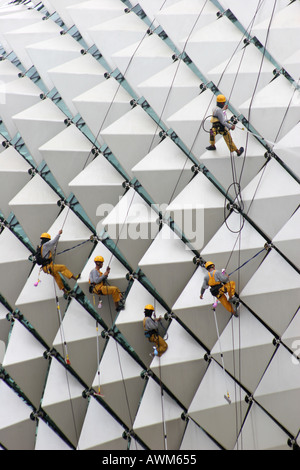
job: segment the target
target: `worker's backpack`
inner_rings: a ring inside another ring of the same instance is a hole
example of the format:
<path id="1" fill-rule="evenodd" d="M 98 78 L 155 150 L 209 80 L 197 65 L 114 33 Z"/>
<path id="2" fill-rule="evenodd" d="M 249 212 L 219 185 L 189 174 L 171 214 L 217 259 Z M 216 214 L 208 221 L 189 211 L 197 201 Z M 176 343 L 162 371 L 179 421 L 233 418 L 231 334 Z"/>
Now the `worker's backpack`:
<path id="1" fill-rule="evenodd" d="M 41 246 L 37 246 L 36 252 L 35 254 L 35 258 L 36 262 L 38 265 L 43 267 L 47 265 L 51 262 L 51 260 L 43 258 L 41 251 Z"/>

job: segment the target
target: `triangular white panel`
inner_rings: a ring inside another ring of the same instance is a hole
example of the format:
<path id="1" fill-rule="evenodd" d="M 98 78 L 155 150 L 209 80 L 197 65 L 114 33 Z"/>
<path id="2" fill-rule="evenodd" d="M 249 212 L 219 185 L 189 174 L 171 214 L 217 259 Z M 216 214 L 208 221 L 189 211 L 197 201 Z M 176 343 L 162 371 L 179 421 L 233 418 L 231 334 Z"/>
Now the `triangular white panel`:
<path id="1" fill-rule="evenodd" d="M 299 238 L 300 214 L 300 210 L 298 209 L 275 236 L 273 239 L 274 244 L 295 266 L 300 267 L 300 256 L 298 248 L 299 246 Z"/>
<path id="2" fill-rule="evenodd" d="M 7 217 L 11 211 L 9 203 L 26 184 L 30 179 L 28 171 L 31 167 L 21 155 L 10 145 L 7 149 L 0 153 L 0 188 L 1 194 L 0 211 Z"/>
<path id="3" fill-rule="evenodd" d="M 233 106 L 238 109 L 241 104 L 258 92 L 274 78 L 273 73 L 274 65 L 264 57 L 261 51 L 253 44 L 249 44 L 248 46 L 240 50 L 234 56 L 230 62 L 225 60 L 223 63 L 219 64 L 210 70 L 207 75 L 214 83 L 218 83 L 221 90 L 228 98 Z M 259 81 L 257 78 L 259 74 Z"/>
<path id="4" fill-rule="evenodd" d="M 297 123 L 285 136 L 274 145 L 273 150 L 283 161 L 295 174 L 299 176 L 300 172 L 300 167 L 298 155 L 299 155 L 300 143 L 300 123 Z"/>
<path id="5" fill-rule="evenodd" d="M 298 30 L 300 15 L 300 6 L 298 2 L 291 2 L 286 6 L 273 14 L 252 29 L 252 34 L 258 38 L 263 45 L 267 42 L 267 48 L 273 51 L 273 54 L 280 63 L 288 57 L 299 48 L 298 38 Z"/>
<path id="6" fill-rule="evenodd" d="M 299 306 L 300 302 L 300 280 L 295 269 L 288 264 L 275 250 L 272 250 L 253 276 L 244 288 L 240 294 L 241 299 L 265 322 L 276 332 L 280 335 L 284 332 Z"/>
<path id="7" fill-rule="evenodd" d="M 215 20 L 218 9 L 210 2 L 206 2 L 205 0 L 177 0 L 175 1 L 166 3 L 163 8 L 157 12 L 157 19 L 168 34 L 171 39 L 180 50 L 185 48 L 186 44 L 187 44 L 191 34 L 195 30 L 197 30 Z M 180 20 L 180 28 L 178 28 L 178 23 Z"/>
<path id="8" fill-rule="evenodd" d="M 151 243 L 151 239 L 154 238 L 158 230 L 158 215 L 142 198 L 133 188 L 130 188 L 115 207 L 102 221 L 102 225 L 106 230 L 110 238 L 117 243 L 118 248 L 126 255 L 128 261 L 133 268 L 136 268 L 139 261 Z"/>
<path id="9" fill-rule="evenodd" d="M 55 86 L 68 108 L 75 117 L 77 115 L 78 111 L 73 103 L 73 99 L 90 89 L 96 86 L 99 82 L 104 80 L 104 74 L 107 70 L 89 54 L 86 54 L 57 66 L 49 71 L 49 74 Z"/>
<path id="10" fill-rule="evenodd" d="M 168 345 L 168 350 L 159 358 L 156 356 L 151 364 L 151 369 L 174 394 L 179 401 L 187 408 L 190 404 L 199 385 L 206 371 L 208 363 L 204 360 L 205 351 L 176 321 L 172 321 L 166 336 L 166 341 Z"/>
<path id="11" fill-rule="evenodd" d="M 38 148 L 52 138 L 58 133 L 64 130 L 66 115 L 49 99 L 45 99 L 39 103 L 13 116 L 14 122 L 33 158 L 37 164 L 41 164 L 42 158 Z M 39 128 L 39 132 L 35 131 L 37 124 Z"/>
<path id="12" fill-rule="evenodd" d="M 146 80 L 154 74 L 160 72 L 166 67 L 172 64 L 172 50 L 165 44 L 161 40 L 156 34 L 146 37 L 143 41 L 131 45 L 112 55 L 117 67 L 122 73 L 130 85 L 135 89 L 142 82 Z"/>
<path id="13" fill-rule="evenodd" d="M 191 418 L 197 423 L 211 436 L 221 445 L 228 450 L 233 449 L 237 437 L 236 433 L 243 421 L 247 410 L 247 405 L 244 399 L 245 393 L 228 375 L 223 373 L 222 368 L 212 361 L 199 387 L 189 408 L 188 413 Z M 230 403 L 226 399 L 228 393 L 232 403 Z"/>
<path id="14" fill-rule="evenodd" d="M 16 306 L 25 318 L 39 334 L 44 341 L 50 346 L 56 334 L 60 324 L 56 300 L 56 293 L 58 298 L 60 308 L 62 315 L 66 307 L 66 302 L 59 290 L 55 288 L 54 280 L 51 276 L 44 273 L 45 272 L 39 273 L 39 267 L 36 265 L 24 286 L 16 302 Z"/>
<path id="15" fill-rule="evenodd" d="M 275 348 L 272 342 L 274 337 L 263 325 L 259 324 L 257 320 L 247 309 L 242 306 L 239 310 L 240 320 L 233 318 L 221 334 L 220 339 L 215 345 L 210 354 L 221 364 L 223 359 L 226 370 L 250 391 L 254 391 L 266 369 L 274 353 Z M 252 368 L 254 362 L 257 364 L 257 368 Z"/>
<path id="16" fill-rule="evenodd" d="M 194 255 L 190 250 L 186 249 L 182 240 L 165 224 L 152 243 L 139 262 L 139 266 L 159 293 L 167 303 L 171 307 L 192 275 L 194 268 L 192 260 Z"/>
<path id="17" fill-rule="evenodd" d="M 43 160 L 47 161 L 50 171 L 67 197 L 70 193 L 69 182 L 83 169 L 91 151 L 92 145 L 90 141 L 80 132 L 76 126 L 71 125 L 65 129 L 60 133 L 56 134 L 53 138 L 40 147 L 39 151 L 42 156 Z"/>
<path id="18" fill-rule="evenodd" d="M 189 420 L 186 428 L 185 433 L 179 450 L 220 450 L 220 447 L 198 426 L 196 424 L 193 420 Z"/>
<path id="19" fill-rule="evenodd" d="M 67 309 L 62 322 L 61 327 L 58 331 L 56 337 L 53 342 L 53 346 L 64 358 L 68 353 L 68 358 L 73 369 L 87 384 L 91 384 L 97 368 L 97 327 L 100 339 L 99 342 L 100 353 L 104 346 L 104 341 L 101 337 L 102 327 L 96 324 L 96 320 L 73 298 Z M 84 360 L 82 353 L 83 349 L 89 357 L 88 367 Z"/>
<path id="20" fill-rule="evenodd" d="M 191 169 L 192 163 L 176 144 L 171 139 L 167 138 L 160 143 L 136 165 L 132 169 L 134 176 L 138 179 L 149 194 L 153 197 L 154 201 L 163 212 L 170 201 L 180 193 L 192 177 Z M 168 181 L 168 185 L 165 185 L 166 181 Z"/>
<path id="21" fill-rule="evenodd" d="M 78 450 L 127 450 L 127 443 L 122 436 L 124 429 L 120 423 L 112 416 L 109 413 L 105 408 L 94 399 L 90 399 L 89 403 L 78 445 Z M 105 426 L 102 425 L 105 421 Z"/>
<path id="22" fill-rule="evenodd" d="M 244 211 L 250 218 L 264 233 L 271 238 L 282 228 L 297 208 L 299 203 L 300 188 L 298 183 L 275 161 L 271 159 L 256 176 L 246 187 L 241 193 L 241 195 L 244 205 Z M 276 216 L 268 217 L 269 214 L 276 214 Z"/>
<path id="23" fill-rule="evenodd" d="M 9 206 L 11 210 L 16 216 L 28 236 L 34 245 L 39 244 L 40 235 L 47 230 L 49 226 L 59 214 L 59 208 L 57 204 L 59 197 L 40 175 L 35 175 L 15 196 L 9 203 Z M 37 214 L 39 215 L 37 219 Z"/>
<path id="24" fill-rule="evenodd" d="M 48 90 L 52 90 L 54 88 L 54 84 L 49 75 L 49 70 L 62 64 L 69 60 L 80 57 L 81 46 L 69 35 L 61 35 L 56 38 L 40 42 L 36 44 L 27 47 L 27 52 L 31 58 Z"/>
<path id="25" fill-rule="evenodd" d="M 22 77 L 5 84 L 4 90 L 1 94 L 0 107 L 0 111 L 1 117 L 11 137 L 13 137 L 17 134 L 18 130 L 13 120 L 13 116 L 40 102 L 40 96 L 41 92 L 37 86 L 27 77 Z"/>
<path id="26" fill-rule="evenodd" d="M 239 110 L 247 119 L 251 118 L 251 123 L 258 133 L 264 137 L 268 143 L 272 144 L 276 143 L 286 135 L 290 129 L 298 123 L 299 117 L 299 91 L 283 76 L 281 75 L 267 85 L 256 94 L 253 99 L 251 98 L 240 104 Z M 272 120 L 272 126 L 268 125 L 269 120 Z"/>
<path id="27" fill-rule="evenodd" d="M 67 450 L 71 450 L 67 443 L 62 440 L 57 433 L 56 433 L 47 425 L 41 420 L 39 420 L 37 434 L 36 439 L 35 450 L 41 451 L 58 450 L 66 451 Z"/>
<path id="28" fill-rule="evenodd" d="M 41 16 L 41 20 L 38 22 L 31 25 L 12 30 L 8 32 L 4 33 L 5 38 L 11 49 L 14 51 L 26 70 L 30 69 L 34 65 L 26 49 L 30 45 L 38 43 L 44 40 L 50 39 L 58 36 L 61 30 L 61 29 L 55 22 L 49 21 L 43 21 Z"/>
<path id="29" fill-rule="evenodd" d="M 170 450 L 178 448 L 184 431 L 184 423 L 181 417 L 182 409 L 153 379 L 149 379 L 144 393 L 143 400 L 137 414 L 134 424 L 134 430 L 149 447 L 159 450 L 169 449 Z"/>
<path id="30" fill-rule="evenodd" d="M 14 306 L 23 285 L 24 281 L 29 275 L 31 267 L 28 258 L 31 253 L 9 229 L 5 229 L 0 236 L 0 270 L 1 282 L 0 293 L 5 297 L 7 302 Z"/>
<path id="31" fill-rule="evenodd" d="M 218 62 L 221 62 L 227 59 L 229 60 L 232 54 L 242 47 L 242 43 L 243 37 L 241 31 L 233 25 L 233 23 L 225 16 L 218 19 L 216 15 L 214 22 L 210 21 L 209 23 L 198 30 L 194 31 L 189 39 L 185 49 L 187 53 L 201 72 L 205 75 L 206 72 L 212 68 L 215 64 L 214 51 L 216 47 L 218 51 Z M 181 39 L 181 48 L 185 46 L 185 41 Z"/>
<path id="32" fill-rule="evenodd" d="M 89 32 L 90 27 L 96 26 L 109 20 L 115 17 L 120 16 L 124 13 L 125 6 L 118 0 L 103 0 L 100 2 L 97 0 L 90 0 L 88 1 L 82 1 L 79 3 L 68 6 L 66 10 L 79 30 L 88 46 L 90 47 L 95 43 Z"/>
<path id="33" fill-rule="evenodd" d="M 45 349 L 33 336 L 25 327 L 18 322 L 16 322 L 13 327 L 3 363 L 5 369 L 36 408 L 38 408 L 41 400 L 45 383 L 48 365 L 43 356 Z"/>
<path id="34" fill-rule="evenodd" d="M 281 345 L 269 366 L 264 376 L 254 394 L 255 400 L 262 406 L 286 429 L 295 436 L 299 429 L 299 395 L 300 379 L 299 370 L 300 362 L 292 358 L 291 354 Z M 277 404 L 284 402 L 287 406 L 283 408 Z M 278 374 L 278 367 L 281 371 L 280 376 Z"/>
<path id="35" fill-rule="evenodd" d="M 73 101 L 74 105 L 92 132 L 95 138 L 95 144 L 98 140 L 101 146 L 104 143 L 100 133 L 104 129 L 127 113 L 131 108 L 130 103 L 131 97 L 127 91 L 114 79 L 110 78 L 78 96 Z"/>
<path id="36" fill-rule="evenodd" d="M 35 441 L 35 423 L 30 418 L 30 414 L 32 410 L 23 400 L 19 398 L 15 392 L 2 381 L 1 380 L 0 387 L 0 441 L 7 449 L 14 450 L 33 450 Z"/>
<path id="37" fill-rule="evenodd" d="M 116 68 L 116 64 L 113 58 L 113 54 L 129 45 L 141 40 L 146 36 L 147 26 L 146 24 L 140 21 L 134 13 L 125 14 L 123 11 L 123 14 L 98 25 L 91 27 L 88 32 L 94 42 L 108 63 L 113 70 Z"/>
<path id="38" fill-rule="evenodd" d="M 54 359 L 52 359 L 42 402 L 42 407 L 50 417 L 54 420 L 58 427 L 70 441 L 75 447 L 79 438 L 87 407 L 87 403 L 82 396 L 83 387 L 79 383 L 63 366 Z"/>
<path id="39" fill-rule="evenodd" d="M 288 436 L 269 415 L 255 403 L 253 403 L 248 416 L 239 436 L 239 438 L 234 450 L 242 450 L 247 451 L 252 450 L 287 450 L 289 449 L 287 444 Z"/>
<path id="40" fill-rule="evenodd" d="M 2 361 L 4 356 L 7 343 L 8 339 L 8 335 L 10 330 L 10 323 L 8 322 L 6 317 L 8 313 L 9 313 L 7 308 L 1 303 L 0 306 L 0 333 L 1 353 L 0 364 L 2 364 Z"/>
<path id="41" fill-rule="evenodd" d="M 129 112 L 109 126 L 104 128 L 101 132 L 101 136 L 121 165 L 130 177 L 132 174 L 132 168 L 158 144 L 159 140 L 159 133 L 160 129 L 155 122 L 140 106 L 136 106 Z"/>
<path id="42" fill-rule="evenodd" d="M 115 206 L 119 201 L 125 191 L 123 185 L 124 179 L 120 173 L 108 162 L 104 156 L 100 155 L 87 164 L 87 160 L 92 157 L 88 154 L 81 171 L 77 173 L 76 177 L 69 183 L 69 191 L 74 193 L 90 219 L 93 223 L 98 233 L 101 233 L 101 221 Z"/>
<path id="43" fill-rule="evenodd" d="M 201 172 L 195 176 L 176 198 L 168 205 L 167 210 L 176 225 L 190 242 L 195 249 L 200 250 L 210 239 L 213 234 L 221 225 L 224 219 L 224 199 L 220 192 L 214 187 L 210 187 L 213 185 Z"/>
<path id="44" fill-rule="evenodd" d="M 142 371 L 141 367 L 122 347 L 117 341 L 110 339 L 106 347 L 99 366 L 99 376 L 97 372 L 92 385 L 97 392 L 100 386 L 101 395 L 103 395 L 103 399 L 107 405 L 113 409 L 119 418 L 132 430 L 133 423 L 138 408 L 139 398 L 143 391 L 144 383 L 140 375 Z"/>

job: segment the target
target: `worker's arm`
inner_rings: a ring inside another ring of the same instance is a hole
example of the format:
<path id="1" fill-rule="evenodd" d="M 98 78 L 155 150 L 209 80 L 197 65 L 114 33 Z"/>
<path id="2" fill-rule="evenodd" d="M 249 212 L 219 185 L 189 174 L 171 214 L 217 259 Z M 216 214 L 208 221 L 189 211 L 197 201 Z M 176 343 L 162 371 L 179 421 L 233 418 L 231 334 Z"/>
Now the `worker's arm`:
<path id="1" fill-rule="evenodd" d="M 44 244 L 42 248 L 42 252 L 43 258 L 47 259 L 50 252 L 54 252 L 58 243 L 60 236 L 61 233 L 59 232 L 54 239 L 49 241 Z"/>
<path id="2" fill-rule="evenodd" d="M 228 283 L 229 281 L 229 277 L 225 274 L 224 274 L 220 271 L 215 271 L 215 275 L 214 276 L 216 281 L 219 282 L 224 283 Z"/>
<path id="3" fill-rule="evenodd" d="M 208 282 L 209 278 L 209 276 L 207 275 L 205 275 L 201 289 L 200 295 L 200 299 L 204 298 L 203 297 L 203 295 L 206 289 L 209 288 Z"/>
<path id="4" fill-rule="evenodd" d="M 107 279 L 107 275 L 105 274 L 99 273 L 97 269 L 93 269 L 90 273 L 89 279 L 91 284 L 95 284 L 95 285 L 99 284 Z"/>

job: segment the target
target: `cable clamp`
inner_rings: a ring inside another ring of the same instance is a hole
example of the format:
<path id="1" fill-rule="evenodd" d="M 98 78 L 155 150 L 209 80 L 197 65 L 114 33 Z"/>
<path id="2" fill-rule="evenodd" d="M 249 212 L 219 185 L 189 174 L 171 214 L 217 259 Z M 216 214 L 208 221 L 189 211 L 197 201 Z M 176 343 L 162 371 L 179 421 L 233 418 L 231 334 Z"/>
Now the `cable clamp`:
<path id="1" fill-rule="evenodd" d="M 139 279 L 139 274 L 135 273 L 137 272 L 130 273 L 130 272 L 126 274 L 126 280 L 131 281 L 133 281 Z"/>
<path id="2" fill-rule="evenodd" d="M 199 166 L 195 164 L 195 166 L 194 164 L 191 168 L 191 171 L 195 174 L 197 174 L 202 171 L 201 170 L 200 166 Z"/>
<path id="3" fill-rule="evenodd" d="M 45 413 L 43 410 L 38 410 L 40 411 L 35 411 L 30 414 L 30 419 L 33 421 L 38 421 L 38 419 L 43 418 L 44 418 L 46 414 Z"/>
<path id="4" fill-rule="evenodd" d="M 102 338 L 106 339 L 110 337 L 115 337 L 115 332 L 113 330 L 109 329 L 110 330 L 105 331 L 107 330 L 102 330 L 101 333 Z"/>
<path id="5" fill-rule="evenodd" d="M 200 256 L 195 256 L 193 259 L 193 263 L 197 265 L 201 265 L 199 266 L 203 267 L 205 266 L 205 260 Z"/>
<path id="6" fill-rule="evenodd" d="M 122 435 L 123 439 L 128 441 L 132 438 L 131 437 L 135 435 L 134 431 L 132 430 L 127 430 L 123 432 Z"/>
<path id="7" fill-rule="evenodd" d="M 168 312 L 164 314 L 164 319 L 167 320 L 173 319 L 177 317 L 176 316 L 173 312 Z"/>
<path id="8" fill-rule="evenodd" d="M 146 379 L 150 377 L 153 377 L 153 372 L 150 369 L 142 371 L 140 375 L 142 379 Z"/>
<path id="9" fill-rule="evenodd" d="M 281 339 L 279 338 L 274 338 L 272 342 L 274 346 L 277 346 L 281 343 Z"/>
<path id="10" fill-rule="evenodd" d="M 269 250 L 270 252 L 273 247 L 274 249 L 274 245 L 271 243 L 265 243 L 264 248 L 265 250 L 269 252 Z"/>
<path id="11" fill-rule="evenodd" d="M 82 393 L 82 397 L 85 399 L 90 398 L 88 397 L 93 396 L 95 395 L 95 391 L 91 388 L 87 389 L 85 389 Z"/>
<path id="12" fill-rule="evenodd" d="M 186 422 L 190 421 L 189 420 L 189 416 L 188 413 L 184 412 L 182 412 L 181 417 L 182 420 Z"/>
<path id="13" fill-rule="evenodd" d="M 245 402 L 249 404 L 253 402 L 253 395 L 246 395 L 245 398 Z"/>
<path id="14" fill-rule="evenodd" d="M 99 149 L 95 146 L 91 149 L 91 152 L 95 157 L 99 155 L 100 153 L 101 155 L 101 150 Z"/>

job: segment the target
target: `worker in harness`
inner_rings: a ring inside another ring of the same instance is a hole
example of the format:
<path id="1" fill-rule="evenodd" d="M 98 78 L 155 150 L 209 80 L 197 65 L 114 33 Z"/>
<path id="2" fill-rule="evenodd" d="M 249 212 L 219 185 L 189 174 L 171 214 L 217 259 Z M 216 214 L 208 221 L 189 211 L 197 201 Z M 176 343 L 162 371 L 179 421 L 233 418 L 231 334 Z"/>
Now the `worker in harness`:
<path id="1" fill-rule="evenodd" d="M 40 238 L 41 242 L 40 246 L 38 248 L 41 259 L 40 263 L 44 272 L 53 276 L 60 290 L 63 290 L 65 294 L 69 294 L 70 291 L 65 287 L 62 279 L 60 274 L 68 279 L 73 279 L 77 281 L 80 277 L 80 275 L 74 276 L 72 272 L 64 265 L 54 264 L 53 261 L 53 253 L 55 253 L 60 236 L 62 233 L 61 229 L 58 234 L 52 241 L 51 236 L 47 233 L 43 233 Z"/>
<path id="2" fill-rule="evenodd" d="M 110 269 L 109 265 L 104 273 L 100 270 L 103 268 L 104 258 L 101 256 L 96 256 L 94 259 L 95 264 L 95 268 L 90 272 L 89 278 L 90 288 L 90 292 L 100 296 L 101 295 L 111 295 L 114 302 L 117 310 L 122 310 L 125 306 L 121 303 L 122 295 L 118 287 L 105 284 L 110 273 Z"/>
<path id="3" fill-rule="evenodd" d="M 210 130 L 210 146 L 205 148 L 208 150 L 216 150 L 215 142 L 215 138 L 217 134 L 221 134 L 223 137 L 227 145 L 230 152 L 236 152 L 239 157 L 244 151 L 244 147 L 237 148 L 233 141 L 229 130 L 235 130 L 235 125 L 228 122 L 226 118 L 226 112 L 225 112 L 228 107 L 226 104 L 226 96 L 219 94 L 216 99 L 216 106 L 213 110 L 211 119 L 212 127 Z"/>
<path id="4" fill-rule="evenodd" d="M 238 308 L 238 298 L 235 292 L 235 281 L 230 281 L 228 276 L 222 272 L 215 269 L 214 263 L 210 261 L 205 263 L 205 268 L 207 269 L 208 273 L 205 275 L 200 294 L 200 299 L 203 299 L 203 295 L 206 289 L 210 287 L 210 291 L 213 296 L 216 297 L 225 308 L 225 309 L 231 313 L 235 316 L 238 316 L 237 310 Z M 228 295 L 229 299 L 227 299 L 226 292 Z"/>
<path id="5" fill-rule="evenodd" d="M 160 320 L 160 318 L 152 318 L 153 313 L 155 316 L 154 307 L 149 304 L 145 306 L 144 313 L 143 326 L 146 338 L 148 338 L 149 342 L 153 343 L 156 345 L 153 353 L 150 354 L 153 356 L 160 356 L 166 352 L 168 346 L 165 340 L 159 335 L 158 328 L 158 324 L 157 324 Z"/>

